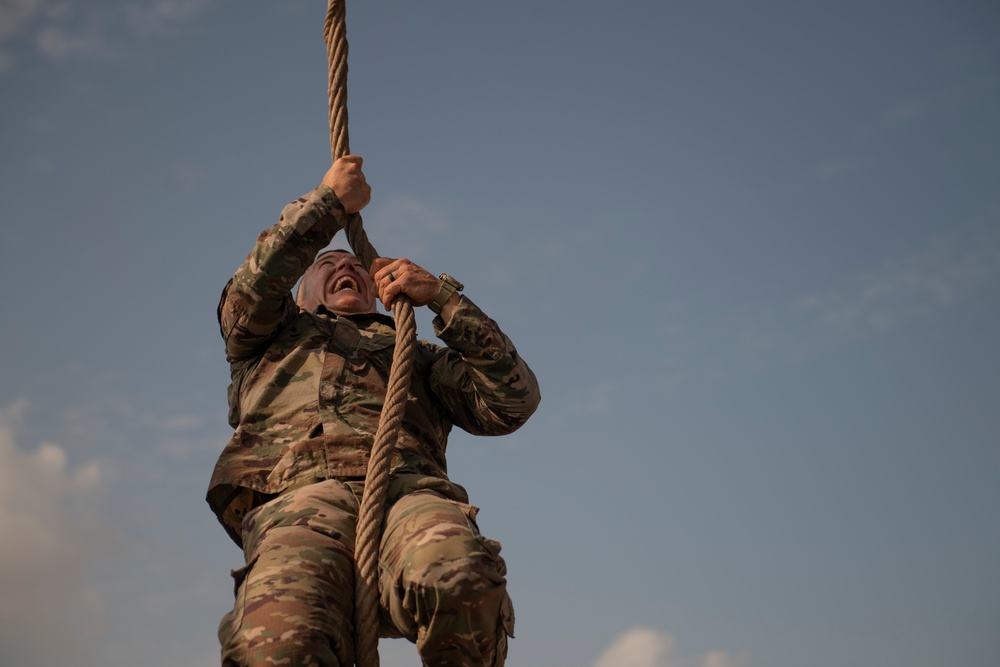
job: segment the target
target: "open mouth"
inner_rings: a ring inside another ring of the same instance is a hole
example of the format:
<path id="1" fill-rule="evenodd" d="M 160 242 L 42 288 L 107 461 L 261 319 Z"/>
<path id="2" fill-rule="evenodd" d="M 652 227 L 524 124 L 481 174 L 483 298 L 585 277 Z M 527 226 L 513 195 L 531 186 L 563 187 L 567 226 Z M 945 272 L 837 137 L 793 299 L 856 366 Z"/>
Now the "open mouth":
<path id="1" fill-rule="evenodd" d="M 332 285 L 330 292 L 333 293 L 347 289 L 359 292 L 359 286 L 357 282 L 354 278 L 345 275 L 337 279 Z"/>

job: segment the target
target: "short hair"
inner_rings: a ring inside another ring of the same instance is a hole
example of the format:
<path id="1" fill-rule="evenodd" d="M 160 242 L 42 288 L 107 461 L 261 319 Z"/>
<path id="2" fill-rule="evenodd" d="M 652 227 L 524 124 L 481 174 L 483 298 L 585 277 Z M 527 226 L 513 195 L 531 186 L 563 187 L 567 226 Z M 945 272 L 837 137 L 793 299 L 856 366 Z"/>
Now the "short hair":
<path id="1" fill-rule="evenodd" d="M 316 257 L 309 268 L 321 259 L 324 255 L 332 253 L 342 253 L 349 254 L 353 256 L 357 256 L 351 251 L 346 249 L 339 248 L 335 249 L 322 250 Z M 300 297 L 303 283 L 302 279 L 300 279 L 295 293 L 295 300 L 297 304 Z"/>
<path id="2" fill-rule="evenodd" d="M 321 251 L 316 257 L 314 261 L 318 261 L 321 257 L 327 254 L 336 252 L 354 255 L 354 253 L 350 250 L 339 248 L 335 249 L 330 249 Z"/>

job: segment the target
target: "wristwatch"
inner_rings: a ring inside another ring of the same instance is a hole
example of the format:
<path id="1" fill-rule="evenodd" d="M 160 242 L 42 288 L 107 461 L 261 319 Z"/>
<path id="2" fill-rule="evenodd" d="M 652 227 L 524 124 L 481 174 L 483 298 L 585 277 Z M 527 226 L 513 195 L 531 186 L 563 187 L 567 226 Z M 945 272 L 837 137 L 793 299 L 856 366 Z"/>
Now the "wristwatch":
<path id="1" fill-rule="evenodd" d="M 445 304 L 453 293 L 462 291 L 465 288 L 463 284 L 453 277 L 445 273 L 441 273 L 438 278 L 444 282 L 439 291 L 433 300 L 427 305 L 435 314 L 440 314 Z"/>

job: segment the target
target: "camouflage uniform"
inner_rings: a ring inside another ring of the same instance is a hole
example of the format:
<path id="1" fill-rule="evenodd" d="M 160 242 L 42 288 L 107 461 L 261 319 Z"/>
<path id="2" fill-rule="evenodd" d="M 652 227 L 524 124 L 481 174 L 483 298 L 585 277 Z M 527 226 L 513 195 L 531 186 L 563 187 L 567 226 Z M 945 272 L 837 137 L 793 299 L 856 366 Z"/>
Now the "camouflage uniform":
<path id="1" fill-rule="evenodd" d="M 224 289 L 218 315 L 232 374 L 229 421 L 236 431 L 217 462 L 206 498 L 228 533 L 244 549 L 246 565 L 235 572 L 236 604 L 219 626 L 224 665 L 352 665 L 353 554 L 356 516 L 367 463 L 384 398 L 395 337 L 392 319 L 379 314 L 335 315 L 320 306 L 316 313 L 299 312 L 290 289 L 345 222 L 343 210 L 332 190 L 322 186 L 284 208 L 280 221 L 259 236 L 255 248 Z M 463 295 L 448 323 L 436 316 L 433 330 L 448 347 L 420 343 L 395 458 L 380 551 L 380 591 L 385 629 L 416 642 L 424 665 L 503 665 L 514 621 L 499 544 L 480 535 L 465 489 L 447 479 L 445 448 L 452 424 L 478 435 L 501 435 L 519 428 L 535 409 L 540 396 L 534 376 L 496 324 Z"/>

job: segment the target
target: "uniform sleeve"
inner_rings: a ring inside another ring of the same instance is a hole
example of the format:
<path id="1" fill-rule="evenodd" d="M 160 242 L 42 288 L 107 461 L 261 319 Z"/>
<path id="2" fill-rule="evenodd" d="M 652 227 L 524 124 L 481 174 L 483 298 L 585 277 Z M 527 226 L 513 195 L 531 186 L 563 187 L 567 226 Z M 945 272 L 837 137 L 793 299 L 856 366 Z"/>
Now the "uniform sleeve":
<path id="1" fill-rule="evenodd" d="M 298 311 L 291 289 L 313 261 L 318 252 L 329 244 L 335 233 L 344 226 L 346 216 L 340 203 L 332 189 L 322 185 L 284 208 L 278 223 L 261 233 L 254 248 L 223 290 L 218 310 L 218 317 L 228 359 L 232 362 L 248 358 L 258 353 L 271 341 L 283 324 L 296 315 Z"/>
<path id="2" fill-rule="evenodd" d="M 475 435 L 504 435 L 514 431 L 526 422 L 540 402 L 540 391 L 534 374 L 517 352 L 512 342 L 493 321 L 463 294 L 449 322 L 445 324 L 439 315 L 434 321 L 435 334 L 448 345 L 448 350 L 434 364 L 431 370 L 431 390 L 449 413 L 455 425 Z"/>

